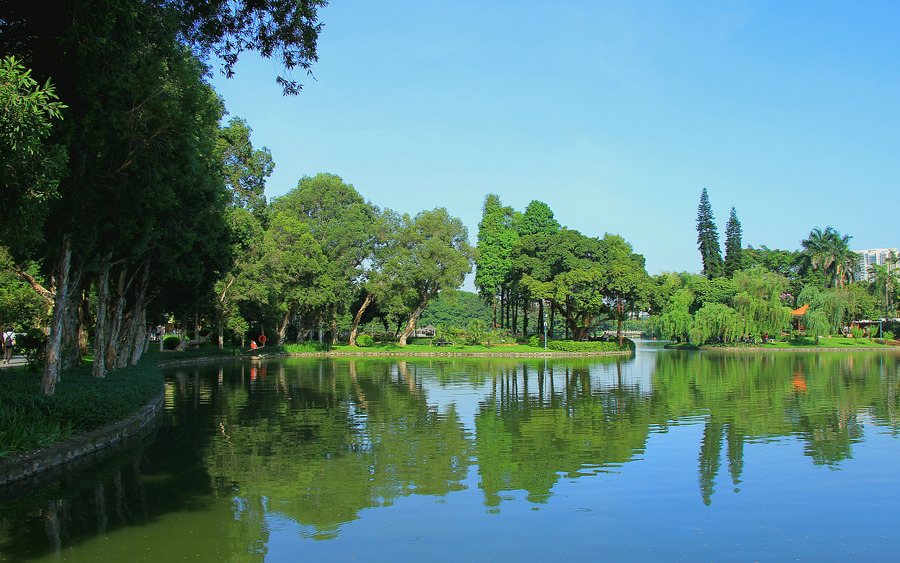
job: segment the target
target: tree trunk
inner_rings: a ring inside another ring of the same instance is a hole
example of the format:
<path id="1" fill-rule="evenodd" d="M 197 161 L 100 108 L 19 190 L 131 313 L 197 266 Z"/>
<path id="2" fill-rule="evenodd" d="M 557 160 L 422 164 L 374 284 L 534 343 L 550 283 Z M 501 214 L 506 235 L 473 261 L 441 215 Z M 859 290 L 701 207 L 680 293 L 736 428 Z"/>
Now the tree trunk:
<path id="1" fill-rule="evenodd" d="M 528 333 L 528 313 L 529 301 L 526 299 L 523 300 L 522 315 L 523 320 L 522 323 L 522 336 L 526 337 Z"/>
<path id="2" fill-rule="evenodd" d="M 617 335 L 618 345 L 621 347 L 623 343 L 624 336 L 622 332 L 622 319 L 624 308 L 621 299 L 617 301 Z"/>
<path id="3" fill-rule="evenodd" d="M 53 395 L 55 391 L 55 386 L 59 379 L 61 364 L 63 333 L 65 325 L 65 318 L 70 292 L 71 242 L 68 234 L 63 237 L 63 245 L 56 271 L 57 289 L 54 301 L 51 329 L 47 344 L 45 370 L 42 377 L 41 388 L 43 394 Z"/>
<path id="4" fill-rule="evenodd" d="M 399 346 L 405 346 L 408 336 L 413 332 L 416 323 L 419 317 L 427 305 L 432 294 L 424 298 L 410 316 L 408 321 L 406 327 L 401 334 L 398 343 Z"/>
<path id="5" fill-rule="evenodd" d="M 286 311 L 280 324 L 278 328 L 278 345 L 281 346 L 285 343 L 287 334 L 287 330 L 289 322 L 291 315 L 291 310 Z"/>
<path id="6" fill-rule="evenodd" d="M 362 316 L 367 308 L 375 299 L 375 294 L 369 293 L 360 308 L 355 315 L 351 327 L 349 345 L 354 347 L 356 344 L 356 339 L 358 330 L 358 326 Z"/>
<path id="7" fill-rule="evenodd" d="M 109 297 L 109 287 L 108 280 L 111 256 L 108 253 L 104 258 L 98 282 L 97 297 L 97 308 L 96 321 L 94 335 L 94 360 L 92 370 L 94 377 L 101 378 L 105 376 L 107 370 L 106 365 L 106 340 L 108 336 L 108 330 L 107 326 L 108 320 L 107 313 Z"/>

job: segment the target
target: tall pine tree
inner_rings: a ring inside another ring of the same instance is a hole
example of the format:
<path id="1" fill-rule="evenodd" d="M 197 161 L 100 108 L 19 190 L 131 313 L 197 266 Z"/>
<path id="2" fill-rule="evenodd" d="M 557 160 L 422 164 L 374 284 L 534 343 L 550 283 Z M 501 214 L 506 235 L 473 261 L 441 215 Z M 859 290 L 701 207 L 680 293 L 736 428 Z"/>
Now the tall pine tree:
<path id="1" fill-rule="evenodd" d="M 703 188 L 697 218 L 698 243 L 703 263 L 703 274 L 710 279 L 721 277 L 724 273 L 724 266 L 720 251 L 719 238 L 706 188 Z"/>
<path id="2" fill-rule="evenodd" d="M 725 238 L 725 257 L 724 268 L 726 277 L 731 277 L 734 273 L 742 268 L 742 231 L 741 224 L 737 217 L 735 208 L 732 206 L 726 229 Z"/>

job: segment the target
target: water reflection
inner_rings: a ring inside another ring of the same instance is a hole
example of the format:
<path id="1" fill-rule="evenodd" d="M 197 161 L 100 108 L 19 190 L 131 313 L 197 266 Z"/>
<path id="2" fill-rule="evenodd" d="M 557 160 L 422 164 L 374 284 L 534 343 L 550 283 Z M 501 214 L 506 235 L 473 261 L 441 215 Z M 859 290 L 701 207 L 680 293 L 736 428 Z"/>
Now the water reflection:
<path id="1" fill-rule="evenodd" d="M 798 440 L 811 464 L 840 469 L 864 438 L 866 423 L 898 433 L 898 356 L 891 354 L 710 354 L 652 351 L 629 358 L 547 360 L 467 359 L 313 359 L 259 360 L 173 370 L 167 376 L 166 421 L 157 439 L 128 452 L 123 458 L 0 506 L 0 555 L 19 560 L 52 553 L 87 558 L 141 548 L 172 558 L 210 552 L 220 559 L 265 560 L 273 534 L 288 523 L 301 540 L 334 540 L 367 510 L 388 507 L 414 495 L 442 499 L 457 491 L 478 493 L 482 510 L 496 515 L 522 491 L 526 503 L 535 507 L 548 505 L 561 483 L 609 474 L 613 479 L 597 481 L 608 487 L 626 486 L 616 478 L 647 453 L 651 436 L 662 436 L 675 426 L 703 424 L 697 441 L 673 455 L 697 459 L 695 497 L 709 508 L 724 480 L 735 494 L 742 490 L 748 445 Z M 126 531 L 140 528 L 140 538 Z"/>

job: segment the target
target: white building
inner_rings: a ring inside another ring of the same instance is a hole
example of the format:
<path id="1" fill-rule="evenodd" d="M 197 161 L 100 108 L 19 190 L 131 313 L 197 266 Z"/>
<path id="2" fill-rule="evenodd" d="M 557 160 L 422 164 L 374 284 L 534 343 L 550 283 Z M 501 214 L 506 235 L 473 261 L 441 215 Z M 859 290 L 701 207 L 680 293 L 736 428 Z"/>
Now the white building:
<path id="1" fill-rule="evenodd" d="M 891 265 L 892 270 L 897 273 L 898 264 L 889 262 L 892 255 L 895 257 L 900 256 L 897 248 L 879 248 L 877 249 L 854 250 L 859 256 L 859 261 L 854 269 L 853 274 L 854 280 L 861 281 L 869 281 L 869 268 L 873 265 L 883 265 L 887 263 Z"/>

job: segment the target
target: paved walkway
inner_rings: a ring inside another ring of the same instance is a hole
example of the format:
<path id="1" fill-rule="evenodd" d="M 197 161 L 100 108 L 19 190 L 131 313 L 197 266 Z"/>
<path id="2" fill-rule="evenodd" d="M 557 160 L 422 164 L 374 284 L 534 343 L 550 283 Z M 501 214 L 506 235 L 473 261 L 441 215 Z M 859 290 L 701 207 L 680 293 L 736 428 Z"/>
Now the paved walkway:
<path id="1" fill-rule="evenodd" d="M 0 369 L 4 369 L 24 366 L 26 364 L 26 360 L 24 355 L 17 355 L 12 356 L 10 364 L 3 363 L 0 359 Z"/>

